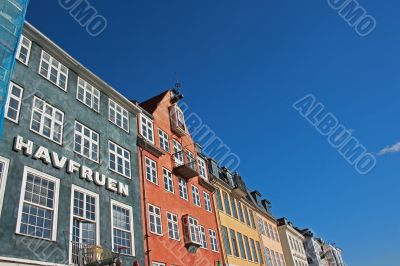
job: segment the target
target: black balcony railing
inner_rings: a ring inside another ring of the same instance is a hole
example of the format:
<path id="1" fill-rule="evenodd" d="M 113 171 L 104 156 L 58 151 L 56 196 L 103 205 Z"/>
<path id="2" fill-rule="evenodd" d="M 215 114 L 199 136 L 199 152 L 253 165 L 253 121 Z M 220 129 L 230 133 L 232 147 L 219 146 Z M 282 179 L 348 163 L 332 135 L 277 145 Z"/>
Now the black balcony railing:
<path id="1" fill-rule="evenodd" d="M 199 175 L 199 173 L 197 161 L 195 157 L 190 153 L 186 151 L 181 151 L 174 153 L 172 157 L 174 168 L 174 173 L 186 179 L 190 179 L 194 177 Z"/>

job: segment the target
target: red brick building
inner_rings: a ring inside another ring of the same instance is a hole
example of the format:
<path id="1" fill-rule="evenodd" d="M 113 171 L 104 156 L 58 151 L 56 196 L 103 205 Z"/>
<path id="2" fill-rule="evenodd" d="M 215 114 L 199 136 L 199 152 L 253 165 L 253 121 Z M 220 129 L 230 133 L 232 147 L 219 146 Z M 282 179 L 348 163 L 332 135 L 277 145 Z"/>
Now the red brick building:
<path id="1" fill-rule="evenodd" d="M 208 180 L 207 160 L 198 153 L 195 145 L 185 125 L 183 113 L 178 106 L 178 102 L 183 98 L 176 90 L 169 90 L 140 104 L 144 111 L 138 119 L 138 132 L 139 160 L 144 221 L 146 265 L 163 266 L 199 266 L 218 265 L 223 263 L 213 199 L 214 186 Z"/>

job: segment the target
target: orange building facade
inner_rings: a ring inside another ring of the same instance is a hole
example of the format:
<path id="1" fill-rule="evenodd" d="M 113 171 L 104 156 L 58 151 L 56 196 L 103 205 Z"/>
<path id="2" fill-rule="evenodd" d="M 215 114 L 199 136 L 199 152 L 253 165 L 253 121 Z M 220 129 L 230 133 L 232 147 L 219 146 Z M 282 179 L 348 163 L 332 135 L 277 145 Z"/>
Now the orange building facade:
<path id="1" fill-rule="evenodd" d="M 183 113 L 178 106 L 178 102 L 183 98 L 176 90 L 169 90 L 140 104 L 143 112 L 138 120 L 138 137 L 139 167 L 141 182 L 142 205 L 144 225 L 145 260 L 147 265 L 156 266 L 192 266 L 223 265 L 223 260 L 213 200 L 214 186 L 209 182 L 206 158 L 199 153 L 185 125 Z"/>

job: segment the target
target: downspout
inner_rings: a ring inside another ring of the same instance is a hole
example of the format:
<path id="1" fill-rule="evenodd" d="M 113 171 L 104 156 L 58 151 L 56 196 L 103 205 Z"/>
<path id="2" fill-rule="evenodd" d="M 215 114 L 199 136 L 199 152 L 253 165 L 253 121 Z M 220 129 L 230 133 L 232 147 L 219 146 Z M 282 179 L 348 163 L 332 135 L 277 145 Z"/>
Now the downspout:
<path id="1" fill-rule="evenodd" d="M 217 221 L 217 232 L 219 237 L 220 243 L 220 253 L 224 254 L 223 255 L 222 257 L 225 261 L 221 262 L 224 264 L 222 265 L 227 265 L 228 261 L 228 259 L 225 251 L 223 251 L 223 246 L 222 242 L 223 242 L 220 232 L 221 223 L 220 218 L 220 211 L 218 208 L 218 203 L 215 201 L 217 201 L 213 196 L 214 202 L 214 207 L 216 215 Z M 220 190 L 220 189 L 217 185 L 216 188 L 216 189 Z M 216 181 L 215 181 L 211 183 L 214 184 L 216 184 Z M 214 190 L 213 195 L 217 192 L 215 191 Z"/>
<path id="2" fill-rule="evenodd" d="M 144 238 L 145 236 L 146 248 L 145 255 L 147 255 L 147 265 L 149 266 L 151 265 L 150 252 L 149 236 L 148 231 L 147 209 L 146 204 L 146 194 L 144 173 L 143 160 L 143 148 L 139 147 L 140 153 L 140 158 L 139 156 L 140 162 L 140 168 L 142 183 L 142 190 L 143 200 L 144 208 L 143 206 L 144 213 L 144 217 L 145 233 Z"/>

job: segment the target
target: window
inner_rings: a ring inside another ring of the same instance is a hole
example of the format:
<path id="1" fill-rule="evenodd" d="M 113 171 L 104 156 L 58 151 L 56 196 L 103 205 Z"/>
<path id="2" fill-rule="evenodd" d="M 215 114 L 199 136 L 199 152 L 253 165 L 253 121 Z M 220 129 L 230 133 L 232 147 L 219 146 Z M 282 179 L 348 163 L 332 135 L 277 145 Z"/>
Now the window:
<path id="1" fill-rule="evenodd" d="M 157 167 L 156 162 L 146 157 L 145 156 L 146 172 L 146 179 L 155 184 L 158 184 Z"/>
<path id="2" fill-rule="evenodd" d="M 198 158 L 198 164 L 199 168 L 200 176 L 201 177 L 206 180 L 207 180 L 207 170 L 206 165 L 204 160 L 200 158 Z"/>
<path id="3" fill-rule="evenodd" d="M 250 248 L 249 241 L 247 236 L 244 236 L 244 240 L 246 249 L 247 256 L 249 261 L 253 261 L 253 259 Z"/>
<path id="4" fill-rule="evenodd" d="M 228 236 L 227 228 L 224 226 L 222 226 L 221 229 L 223 241 L 226 254 L 230 256 L 231 255 L 232 255 L 231 247 L 230 244 Z"/>
<path id="5" fill-rule="evenodd" d="M 19 86 L 12 82 L 10 82 L 8 96 L 7 101 L 5 107 L 5 117 L 11 121 L 15 123 L 19 123 L 19 116 L 23 93 L 23 88 Z"/>
<path id="6" fill-rule="evenodd" d="M 242 259 L 246 259 L 246 255 L 244 247 L 242 234 L 238 232 L 237 235 L 238 235 L 238 239 L 239 245 L 241 256 Z"/>
<path id="7" fill-rule="evenodd" d="M 21 37 L 16 55 L 16 58 L 21 62 L 26 65 L 28 65 L 30 54 L 32 42 L 27 38 L 25 36 L 21 35 Z"/>
<path id="8" fill-rule="evenodd" d="M 170 150 L 169 142 L 169 138 L 168 134 L 163 131 L 160 128 L 158 131 L 159 135 L 160 147 L 166 151 L 169 152 Z"/>
<path id="9" fill-rule="evenodd" d="M 275 256 L 275 252 L 272 250 L 271 249 L 271 254 L 272 260 L 275 265 L 276 266 L 278 266 L 277 258 Z"/>
<path id="10" fill-rule="evenodd" d="M 228 195 L 224 190 L 223 194 L 225 209 L 227 214 L 230 215 L 231 215 L 231 210 Z"/>
<path id="11" fill-rule="evenodd" d="M 238 219 L 237 208 L 236 210 L 236 205 L 234 197 L 233 198 L 230 194 L 230 200 L 231 204 L 232 212 L 234 218 Z"/>
<path id="12" fill-rule="evenodd" d="M 177 125 L 183 130 L 185 130 L 185 123 L 183 113 L 178 106 L 177 108 L 176 106 L 176 113 Z"/>
<path id="13" fill-rule="evenodd" d="M 130 152 L 127 150 L 116 144 L 111 141 L 109 141 L 109 168 L 113 171 L 122 175 L 128 178 L 131 178 L 130 155 Z"/>
<path id="14" fill-rule="evenodd" d="M 179 177 L 179 189 L 180 197 L 186 200 L 188 200 L 188 194 L 187 185 L 187 181 L 182 178 Z"/>
<path id="15" fill-rule="evenodd" d="M 274 231 L 275 238 L 277 242 L 280 242 L 277 230 L 276 229 L 276 228 L 273 229 Z M 300 251 L 300 246 L 299 248 L 299 253 Z"/>
<path id="16" fill-rule="evenodd" d="M 216 188 L 216 194 L 217 206 L 220 211 L 224 211 L 221 197 L 221 193 L 219 188 Z"/>
<path id="17" fill-rule="evenodd" d="M 56 240 L 58 203 L 58 198 L 59 180 L 53 177 L 27 167 L 25 167 L 23 176 L 17 226 L 17 233 L 38 238 L 50 240 Z"/>
<path id="18" fill-rule="evenodd" d="M 77 92 L 77 96 L 76 96 L 78 100 L 90 108 L 97 112 L 99 112 L 100 100 L 100 91 L 84 80 L 82 78 L 78 77 Z"/>
<path id="19" fill-rule="evenodd" d="M 257 217 L 257 220 L 259 232 L 261 235 L 266 235 L 265 232 L 263 222 L 261 218 Z"/>
<path id="20" fill-rule="evenodd" d="M 275 237 L 274 232 L 272 228 L 271 224 L 268 224 L 269 229 L 270 233 L 272 239 L 275 240 Z"/>
<path id="21" fill-rule="evenodd" d="M 257 254 L 254 240 L 250 238 L 251 247 L 254 258 L 254 260 L 257 264 L 258 262 L 258 256 Z"/>
<path id="22" fill-rule="evenodd" d="M 0 216 L 1 214 L 1 213 L 3 202 L 4 195 L 7 177 L 8 172 L 9 160 L 5 158 L 1 157 L 0 158 Z"/>
<path id="23" fill-rule="evenodd" d="M 216 233 L 214 230 L 209 229 L 209 233 L 211 248 L 212 251 L 217 252 L 218 252 L 218 245 Z"/>
<path id="24" fill-rule="evenodd" d="M 72 261 L 75 265 L 79 262 L 79 258 L 80 254 L 77 252 L 77 248 L 81 245 L 94 245 L 98 244 L 99 240 L 98 235 L 99 231 L 98 216 L 98 207 L 99 209 L 98 195 L 76 186 L 72 184 L 71 206 L 72 206 L 71 210 L 72 224 L 71 222 L 72 230 Z"/>
<path id="25" fill-rule="evenodd" d="M 265 221 L 264 223 L 264 226 L 267 237 L 271 238 L 269 237 L 271 237 L 268 225 Z"/>
<path id="26" fill-rule="evenodd" d="M 273 263 L 271 258 L 270 251 L 269 249 L 265 247 L 264 251 L 266 260 L 267 266 L 273 266 Z"/>
<path id="27" fill-rule="evenodd" d="M 184 164 L 184 160 L 183 155 L 182 146 L 178 141 L 174 140 L 173 139 L 173 143 L 174 155 L 175 163 L 178 167 L 179 166 Z"/>
<path id="28" fill-rule="evenodd" d="M 63 127 L 64 117 L 64 113 L 42 100 L 34 96 L 33 103 L 31 122 L 30 129 L 34 132 L 61 145 L 62 141 Z"/>
<path id="29" fill-rule="evenodd" d="M 251 227 L 255 229 L 256 227 L 254 217 L 253 211 L 251 210 L 249 210 L 249 214 L 251 223 Z"/>
<path id="30" fill-rule="evenodd" d="M 162 235 L 162 226 L 161 213 L 160 208 L 157 207 L 149 204 L 148 206 L 149 214 L 149 218 L 150 232 L 151 232 L 155 234 Z"/>
<path id="31" fill-rule="evenodd" d="M 256 246 L 259 259 L 260 259 L 260 262 L 263 266 L 264 262 L 261 249 L 260 244 L 257 240 L 256 242 Z"/>
<path id="32" fill-rule="evenodd" d="M 193 203 L 197 206 L 201 207 L 200 197 L 199 190 L 197 187 L 192 185 L 191 187 L 192 191 Z"/>
<path id="33" fill-rule="evenodd" d="M 109 121 L 113 123 L 124 130 L 129 133 L 129 115 L 127 110 L 115 102 L 113 100 L 109 99 Z"/>
<path id="34" fill-rule="evenodd" d="M 233 253 L 235 257 L 239 257 L 239 253 L 238 246 L 237 242 L 236 235 L 235 231 L 231 229 L 229 229 L 230 233 L 230 236 L 232 245 Z"/>
<path id="35" fill-rule="evenodd" d="M 240 201 L 238 201 L 238 206 L 239 220 L 243 223 L 244 223 L 244 219 L 243 214 L 242 203 L 241 205 Z"/>
<path id="36" fill-rule="evenodd" d="M 164 263 L 156 262 L 152 262 L 151 266 L 166 266 L 166 264 Z"/>
<path id="37" fill-rule="evenodd" d="M 141 123 L 140 131 L 141 135 L 148 141 L 153 144 L 154 144 L 154 136 L 153 125 L 153 121 L 145 115 L 141 114 L 140 119 L 140 125 Z"/>
<path id="38" fill-rule="evenodd" d="M 79 154 L 98 163 L 99 159 L 98 155 L 99 153 L 99 134 L 78 122 L 75 122 L 74 146 L 74 151 Z"/>
<path id="39" fill-rule="evenodd" d="M 61 64 L 61 63 L 44 51 L 42 50 L 40 66 L 39 71 L 40 75 L 47 79 L 62 89 L 62 90 L 67 91 L 68 68 Z"/>
<path id="40" fill-rule="evenodd" d="M 179 233 L 178 220 L 178 216 L 174 214 L 167 212 L 167 216 L 168 230 L 169 238 L 176 240 L 179 240 L 180 238 Z"/>
<path id="41" fill-rule="evenodd" d="M 135 255 L 134 248 L 133 226 L 132 215 L 132 208 L 128 206 L 117 202 L 111 199 L 112 211 L 112 230 L 113 248 L 113 252 L 118 252 L 119 250 L 122 254 L 129 255 Z"/>
<path id="42" fill-rule="evenodd" d="M 173 193 L 174 191 L 173 180 L 172 173 L 166 169 L 164 167 L 163 170 L 164 182 L 164 186 L 165 190 L 166 190 Z"/>
<path id="43" fill-rule="evenodd" d="M 283 266 L 285 266 L 285 263 L 283 254 L 280 254 L 281 264 Z M 305 262 L 304 265 L 305 266 L 306 266 Z"/>
<path id="44" fill-rule="evenodd" d="M 207 192 L 203 192 L 204 199 L 205 205 L 205 209 L 210 212 L 212 212 L 211 203 L 210 196 Z"/>
<path id="45" fill-rule="evenodd" d="M 209 248 L 208 247 L 206 236 L 206 232 L 203 226 L 199 226 L 199 231 L 201 243 L 201 247 L 205 249 Z"/>
<path id="46" fill-rule="evenodd" d="M 243 206 L 244 210 L 243 208 L 246 221 L 246 223 L 249 227 L 250 225 L 250 221 L 248 213 L 248 210 L 246 206 Z"/>
<path id="47" fill-rule="evenodd" d="M 200 234 L 198 220 L 190 216 L 186 215 L 187 216 L 183 216 L 183 225 L 185 238 L 185 242 L 188 242 L 197 244 L 202 245 L 202 241 L 200 237 Z"/>

